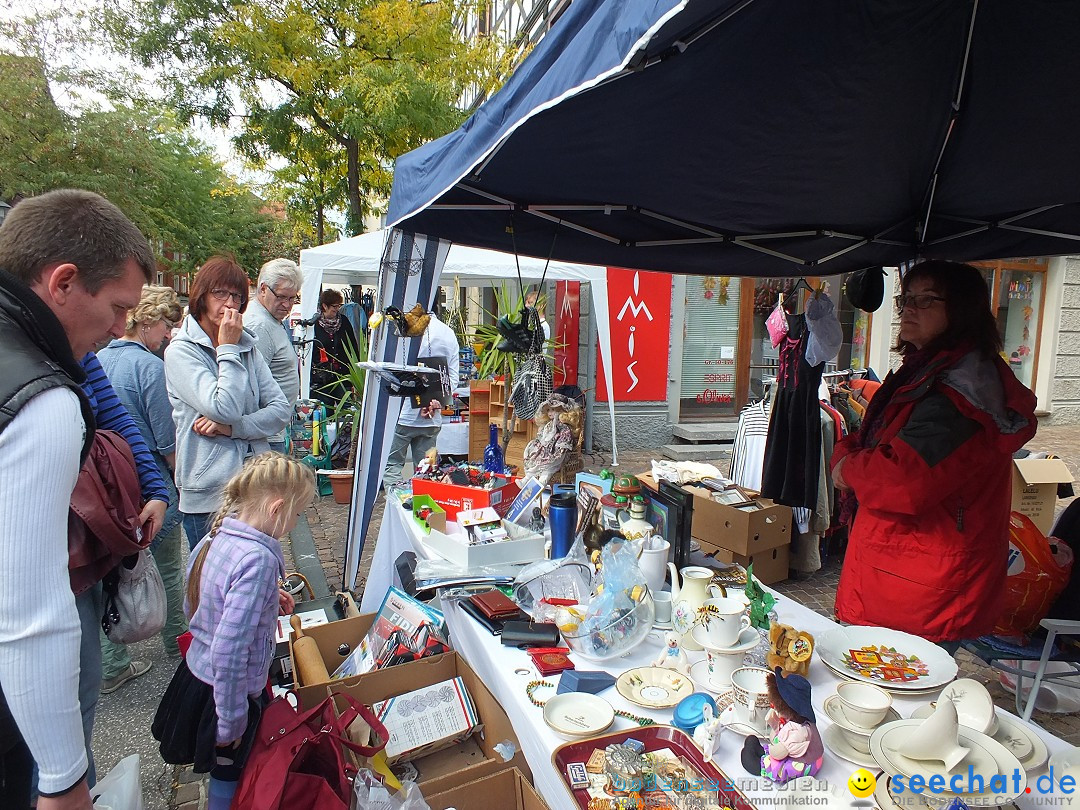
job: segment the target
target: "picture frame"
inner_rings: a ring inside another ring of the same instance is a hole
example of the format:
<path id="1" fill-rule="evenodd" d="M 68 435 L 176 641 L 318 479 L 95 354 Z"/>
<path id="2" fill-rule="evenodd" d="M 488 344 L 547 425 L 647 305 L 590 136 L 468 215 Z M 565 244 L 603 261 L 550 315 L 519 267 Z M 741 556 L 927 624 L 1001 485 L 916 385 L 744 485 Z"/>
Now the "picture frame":
<path id="1" fill-rule="evenodd" d="M 660 536 L 665 540 L 670 542 L 670 524 L 669 509 L 668 505 L 661 501 L 656 496 L 655 492 L 648 493 L 649 506 L 647 516 L 648 521 L 653 524 L 654 528 L 653 534 Z"/>
<path id="2" fill-rule="evenodd" d="M 720 491 L 714 491 L 711 497 L 715 502 L 729 506 L 736 507 L 753 503 L 753 498 L 744 490 L 736 485 L 732 485 Z"/>

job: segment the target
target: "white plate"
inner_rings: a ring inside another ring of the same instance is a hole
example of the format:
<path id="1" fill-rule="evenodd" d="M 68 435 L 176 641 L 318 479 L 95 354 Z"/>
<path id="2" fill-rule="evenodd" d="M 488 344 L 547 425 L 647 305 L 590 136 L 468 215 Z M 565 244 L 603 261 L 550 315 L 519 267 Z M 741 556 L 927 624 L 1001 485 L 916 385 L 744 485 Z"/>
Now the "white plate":
<path id="1" fill-rule="evenodd" d="M 751 652 L 761 643 L 761 637 L 757 629 L 750 627 L 742 630 L 733 646 L 720 648 L 714 647 L 706 642 L 703 635 L 705 629 L 700 625 L 695 625 L 692 631 L 693 640 L 704 648 L 722 654 L 731 654 Z"/>
<path id="2" fill-rule="evenodd" d="M 826 716 L 836 725 L 853 733 L 869 738 L 880 725 L 902 719 L 894 707 L 889 708 L 881 723 L 872 728 L 864 727 L 854 723 L 845 715 L 839 695 L 833 694 L 826 698 L 823 707 Z"/>
<path id="3" fill-rule="evenodd" d="M 936 695 L 940 694 L 940 687 L 931 687 L 924 689 L 895 689 L 889 684 L 885 682 L 876 680 L 867 681 L 861 678 L 856 678 L 852 672 L 843 667 L 839 668 L 834 667 L 823 659 L 822 661 L 831 672 L 843 680 L 855 682 L 868 682 L 888 692 L 914 697 Z"/>
<path id="4" fill-rule="evenodd" d="M 614 720 L 614 708 L 604 699 L 590 693 L 568 692 L 556 695 L 546 701 L 543 710 L 544 719 L 548 726 L 562 735 L 573 738 L 595 736 L 609 728 Z"/>
<path id="5" fill-rule="evenodd" d="M 879 768 L 872 755 L 860 751 L 853 747 L 844 736 L 841 729 L 836 725 L 826 727 L 821 735 L 823 743 L 830 751 L 841 758 L 860 766 L 875 771 Z"/>
<path id="6" fill-rule="evenodd" d="M 1018 758 L 1024 770 L 1033 771 L 1042 767 L 1047 761 L 1049 754 L 1047 747 L 1040 737 L 1029 729 L 1024 722 L 1003 711 L 997 711 L 998 729 L 990 736 Z M 911 714 L 911 719 L 925 719 L 933 713 L 934 707 L 929 704 L 923 704 Z"/>
<path id="7" fill-rule="evenodd" d="M 848 626 L 829 631 L 818 637 L 815 649 L 820 659 L 832 669 L 848 678 L 869 683 L 897 692 L 917 692 L 943 687 L 955 678 L 958 670 L 955 660 L 945 650 L 933 643 L 917 636 L 885 628 L 876 627 Z M 906 656 L 915 656 L 928 667 L 928 674 L 913 681 L 887 681 L 879 677 L 866 676 L 846 665 L 843 657 L 850 651 L 872 646 L 892 648 Z"/>
<path id="8" fill-rule="evenodd" d="M 699 688 L 706 692 L 716 695 L 729 691 L 731 688 L 730 683 L 726 686 L 719 688 L 714 687 L 709 680 L 708 661 L 709 660 L 705 659 L 692 665 L 689 670 L 690 677 Z"/>
<path id="9" fill-rule="evenodd" d="M 991 739 L 966 727 L 959 727 L 959 744 L 970 750 L 953 769 L 946 769 L 940 760 L 917 760 L 906 756 L 898 750 L 924 721 L 920 720 L 900 720 L 880 726 L 871 737 L 871 752 L 881 768 L 891 775 L 901 775 L 909 777 L 917 773 L 929 778 L 935 775 L 943 776 L 947 783 L 955 774 L 966 775 L 970 766 L 975 774 L 985 774 L 987 779 L 995 773 L 995 759 L 984 747 L 980 738 Z"/>

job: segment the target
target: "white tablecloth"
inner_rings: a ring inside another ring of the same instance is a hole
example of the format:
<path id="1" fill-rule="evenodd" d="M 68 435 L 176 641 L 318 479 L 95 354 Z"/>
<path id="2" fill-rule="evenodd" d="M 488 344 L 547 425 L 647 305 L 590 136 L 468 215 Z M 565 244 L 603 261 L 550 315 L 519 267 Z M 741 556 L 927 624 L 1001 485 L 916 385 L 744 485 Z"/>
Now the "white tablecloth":
<path id="1" fill-rule="evenodd" d="M 543 723 L 542 710 L 530 704 L 525 689 L 529 681 L 541 678 L 524 651 L 507 647 L 448 599 L 443 604 L 455 649 L 465 658 L 507 713 L 532 770 L 535 786 L 552 810 L 572 810 L 577 806 L 550 761 L 554 750 L 565 742 Z M 399 506 L 386 510 L 361 610 L 366 613 L 377 609 L 388 586 L 393 580 L 392 564 L 401 550 L 415 549 L 419 555 L 425 552 L 420 532 Z M 738 761 L 744 737 L 724 730 L 715 760 L 720 769 L 740 786 L 752 802 L 758 798 L 761 810 L 777 804 L 777 792 L 753 787 L 754 782 Z M 837 627 L 834 622 L 779 594 L 776 608 L 780 621 L 817 635 Z M 606 670 L 615 676 L 634 667 L 650 665 L 660 649 L 660 634 L 655 630 L 636 652 L 602 665 L 576 659 L 579 670 Z M 831 724 L 821 707 L 841 679 L 816 659 L 808 675 L 813 687 L 813 702 L 820 730 Z M 826 750 L 824 767 L 818 778 L 846 790 L 847 779 L 857 767 Z M 601 693 L 615 708 L 670 724 L 671 710 L 651 711 L 627 702 L 613 687 Z M 908 697 L 893 693 L 893 707 L 905 718 L 936 695 Z M 1047 744 L 1051 754 L 1070 746 L 1034 724 L 1028 724 Z M 630 730 L 635 727 L 630 721 L 617 717 L 612 730 Z M 1026 810 L 1035 806 L 1030 797 L 1023 797 L 1016 802 Z M 389 561 L 376 578 L 376 566 L 381 556 Z M 703 652 L 689 652 L 691 664 L 705 657 Z M 541 690 L 538 699 L 554 694 L 554 690 Z M 1038 795 L 1030 776 L 1032 795 Z M 547 680 L 557 684 L 558 675 Z"/>
<path id="2" fill-rule="evenodd" d="M 440 454 L 449 454 L 467 456 L 469 452 L 469 425 L 467 421 L 461 422 L 450 422 L 448 417 L 444 417 L 441 428 L 437 436 L 437 448 Z"/>

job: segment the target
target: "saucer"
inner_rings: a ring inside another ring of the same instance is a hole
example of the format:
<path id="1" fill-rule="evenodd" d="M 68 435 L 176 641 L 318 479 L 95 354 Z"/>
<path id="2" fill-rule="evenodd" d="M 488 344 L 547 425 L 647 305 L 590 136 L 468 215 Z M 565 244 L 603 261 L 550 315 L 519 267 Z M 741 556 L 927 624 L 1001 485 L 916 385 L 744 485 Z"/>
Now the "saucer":
<path id="1" fill-rule="evenodd" d="M 660 709 L 673 707 L 694 691 L 693 681 L 673 670 L 655 667 L 638 667 L 622 673 L 616 682 L 616 689 L 625 698 L 631 702 L 647 708 Z"/>
<path id="2" fill-rule="evenodd" d="M 689 672 L 690 677 L 699 688 L 708 693 L 715 695 L 730 691 L 730 684 L 718 688 L 712 685 L 709 679 L 708 664 L 708 660 L 704 659 L 697 662 L 690 667 Z"/>
<path id="3" fill-rule="evenodd" d="M 768 731 L 756 728 L 740 721 L 735 718 L 734 694 L 731 689 L 720 694 L 716 701 L 719 718 L 721 725 L 739 734 L 756 736 L 762 739 L 768 739 Z"/>
<path id="4" fill-rule="evenodd" d="M 838 726 L 828 726 L 821 734 L 823 744 L 833 753 L 839 757 L 860 766 L 873 770 L 877 770 L 878 766 L 873 757 L 854 748 L 847 740 Z"/>
<path id="5" fill-rule="evenodd" d="M 825 699 L 823 707 L 826 716 L 836 725 L 852 733 L 867 737 L 871 736 L 879 725 L 902 719 L 896 709 L 890 706 L 884 718 L 876 727 L 866 727 L 853 723 L 844 712 L 842 702 L 838 694 L 833 694 Z"/>
<path id="6" fill-rule="evenodd" d="M 998 728 L 990 737 L 1002 745 L 1012 754 L 1018 758 L 1024 770 L 1030 771 L 1040 768 L 1047 761 L 1049 754 L 1047 747 L 1040 737 L 1029 730 L 1023 722 L 1009 714 L 1003 712 L 997 714 Z M 935 709 L 929 704 L 923 704 L 911 714 L 911 719 L 926 719 Z"/>
<path id="7" fill-rule="evenodd" d="M 966 775 L 971 768 L 974 773 L 990 776 L 998 773 L 998 763 L 986 744 L 1001 745 L 986 736 L 965 727 L 959 727 L 958 743 L 969 751 L 953 769 L 946 769 L 940 760 L 926 759 L 917 760 L 906 756 L 898 750 L 924 721 L 911 719 L 896 721 L 879 726 L 873 733 L 870 740 L 871 752 L 878 764 L 887 774 L 909 777 L 917 773 L 927 778 L 940 775 L 948 782 L 955 775 Z"/>
<path id="8" fill-rule="evenodd" d="M 701 633 L 705 629 L 700 625 L 694 625 L 692 632 L 693 640 L 706 649 L 719 654 L 730 654 L 750 652 L 761 643 L 761 637 L 757 629 L 751 627 L 743 629 L 740 633 L 734 645 L 727 647 L 715 647 L 706 643 Z"/>

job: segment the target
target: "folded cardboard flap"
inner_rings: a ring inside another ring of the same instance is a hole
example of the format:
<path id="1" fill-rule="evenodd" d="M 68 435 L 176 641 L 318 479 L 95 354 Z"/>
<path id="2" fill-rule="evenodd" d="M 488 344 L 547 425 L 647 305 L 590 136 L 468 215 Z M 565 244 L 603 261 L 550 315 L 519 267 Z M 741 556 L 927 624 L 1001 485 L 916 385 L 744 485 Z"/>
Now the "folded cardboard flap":
<path id="1" fill-rule="evenodd" d="M 1027 516 L 1044 534 L 1049 535 L 1052 529 L 1059 484 L 1072 482 L 1074 478 L 1062 459 L 1014 459 L 1014 462 L 1011 510 Z"/>
<path id="2" fill-rule="evenodd" d="M 304 635 L 315 640 L 328 672 L 333 673 L 351 651 L 355 649 L 365 637 L 375 619 L 375 614 L 364 614 L 321 625 L 313 626 L 304 630 Z M 293 671 L 296 672 L 293 650 L 293 640 L 290 635 L 289 645 L 290 655 L 294 662 Z M 298 673 L 296 687 L 317 685 L 300 683 Z M 349 646 L 343 655 L 340 651 L 342 643 Z"/>
<path id="3" fill-rule="evenodd" d="M 1026 484 L 1032 485 L 1054 483 L 1067 483 L 1075 481 L 1064 461 L 1060 459 L 1045 459 L 1014 459 L 1014 465 Z"/>
<path id="4" fill-rule="evenodd" d="M 508 717 L 480 679 L 455 651 L 384 669 L 374 671 L 331 683 L 299 688 L 296 693 L 301 709 L 309 709 L 333 693 L 344 693 L 370 706 L 380 701 L 407 693 L 427 685 L 438 683 L 460 676 L 473 701 L 482 729 L 458 745 L 438 751 L 413 761 L 420 774 L 418 783 L 425 792 L 428 781 L 444 778 L 440 784 L 451 787 L 516 766 L 531 779 L 531 772 L 520 749 L 520 745 Z M 506 761 L 494 750 L 494 746 L 509 739 L 518 750 L 510 761 Z"/>
<path id="5" fill-rule="evenodd" d="M 511 768 L 489 776 L 437 792 L 423 791 L 430 810 L 471 810 L 475 808 L 497 808 L 501 810 L 548 810 L 547 806 L 518 768 Z"/>

